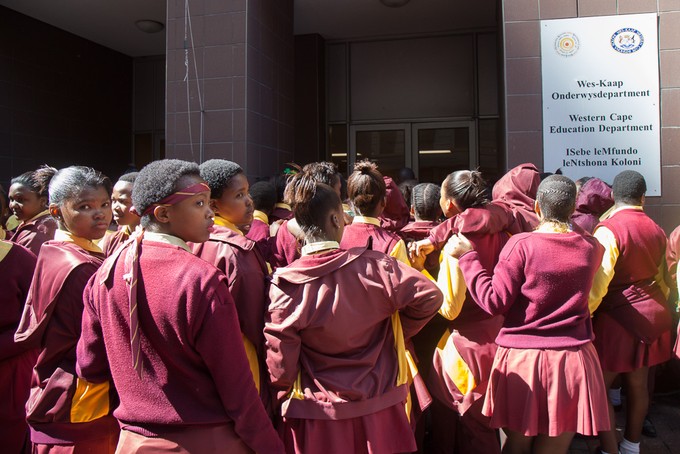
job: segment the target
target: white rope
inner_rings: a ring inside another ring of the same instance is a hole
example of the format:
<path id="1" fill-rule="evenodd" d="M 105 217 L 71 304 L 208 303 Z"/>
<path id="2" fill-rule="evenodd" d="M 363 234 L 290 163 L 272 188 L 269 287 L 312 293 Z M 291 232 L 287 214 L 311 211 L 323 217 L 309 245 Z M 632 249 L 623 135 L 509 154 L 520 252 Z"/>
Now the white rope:
<path id="1" fill-rule="evenodd" d="M 184 59 L 185 71 L 184 80 L 186 88 L 187 106 L 187 115 L 189 131 L 189 138 L 192 157 L 194 156 L 194 144 L 192 134 L 189 83 L 189 46 L 190 44 L 193 57 L 194 73 L 199 104 L 200 114 L 199 156 L 199 163 L 202 163 L 204 159 L 204 112 L 203 99 L 198 76 L 195 48 L 189 4 L 189 0 L 185 0 L 184 35 Z"/>

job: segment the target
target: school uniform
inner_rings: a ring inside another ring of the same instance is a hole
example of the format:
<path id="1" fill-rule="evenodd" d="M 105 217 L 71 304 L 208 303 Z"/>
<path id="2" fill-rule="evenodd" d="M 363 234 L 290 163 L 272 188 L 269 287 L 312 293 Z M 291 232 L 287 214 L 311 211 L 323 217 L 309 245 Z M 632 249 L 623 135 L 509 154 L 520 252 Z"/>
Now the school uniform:
<path id="1" fill-rule="evenodd" d="M 272 224 L 279 220 L 288 220 L 293 218 L 293 212 L 291 208 L 288 204 L 281 202 L 277 202 L 274 207 L 270 216 L 269 217 Z"/>
<path id="2" fill-rule="evenodd" d="M 517 166 L 509 171 L 493 186 L 492 195 L 492 200 L 497 203 L 504 205 L 512 211 L 516 221 L 514 229 L 511 233 L 531 232 L 539 225 L 539 220 L 534 210 L 534 203 L 540 181 L 540 175 L 535 165 L 527 163 Z"/>
<path id="3" fill-rule="evenodd" d="M 595 343 L 604 370 L 614 372 L 630 372 L 645 366 L 654 366 L 670 359 L 672 318 L 666 305 L 667 291 L 663 278 L 665 271 L 666 236 L 662 229 L 643 212 L 642 207 L 626 206 L 614 210 L 606 220 L 602 221 L 596 229 L 594 235 L 605 248 L 605 253 L 594 282 L 589 304 L 594 315 Z"/>
<path id="4" fill-rule="evenodd" d="M 37 260 L 34 254 L 22 246 L 6 241 L 0 241 L 0 286 L 3 290 L 0 295 L 0 399 L 3 403 L 0 407 L 0 437 L 4 451 L 11 453 L 30 452 L 29 430 L 26 421 L 25 405 L 29 395 L 33 367 L 37 359 L 37 350 L 15 343 L 14 337 L 24 306 Z"/>
<path id="5" fill-rule="evenodd" d="M 592 345 L 593 333 L 588 307 L 588 292 L 602 255 L 602 248 L 594 238 L 574 232 L 558 233 L 541 231 L 516 235 L 510 238 L 501 252 L 492 277 L 483 264 L 479 252 L 471 251 L 461 256 L 459 262 L 469 292 L 476 303 L 490 315 L 504 315 L 505 319 L 496 339 L 498 345 L 482 410 L 490 419 L 491 427 L 504 427 L 528 436 L 542 434 L 557 436 L 564 432 L 576 432 L 589 436 L 610 428 L 604 384 L 596 352 Z"/>
<path id="6" fill-rule="evenodd" d="M 381 252 L 396 258 L 404 264 L 410 265 L 407 248 L 405 242 L 395 233 L 381 227 L 381 221 L 377 218 L 365 216 L 354 216 L 352 224 L 345 227 L 340 245 L 341 249 L 350 249 L 356 247 L 365 247 L 371 237 L 370 249 Z"/>
<path id="7" fill-rule="evenodd" d="M 76 345 L 81 333 L 81 321 L 83 310 L 83 290 L 88 280 L 100 266 L 104 257 L 102 251 L 91 241 L 77 237 L 64 230 L 56 230 L 54 240 L 44 243 L 39 256 L 28 297 L 15 338 L 19 344 L 39 348 L 39 356 L 33 371 L 30 396 L 26 406 L 27 420 L 30 427 L 31 439 L 39 453 L 56 449 L 65 451 L 89 448 L 105 453 L 114 451 L 118 434 L 117 423 L 110 413 L 115 405 L 115 395 L 107 382 L 94 384 L 78 378 L 75 371 L 76 363 Z"/>
<path id="8" fill-rule="evenodd" d="M 265 354 L 263 330 L 267 304 L 266 279 L 269 273 L 267 267 L 254 242 L 242 234 L 233 224 L 221 217 L 215 215 L 215 225 L 208 241 L 190 245 L 192 253 L 215 266 L 226 275 L 230 293 L 235 303 L 245 348 L 256 385 L 266 406 L 270 404 L 269 388 L 264 363 Z"/>
<path id="9" fill-rule="evenodd" d="M 385 201 L 386 205 L 379 217 L 381 227 L 392 232 L 399 232 L 410 220 L 410 211 L 398 186 L 389 176 L 383 176 L 386 187 Z"/>
<path id="10" fill-rule="evenodd" d="M 107 257 L 113 254 L 117 248 L 127 241 L 135 230 L 128 225 L 122 225 L 114 232 L 107 232 L 106 234 L 99 244 L 106 257 Z"/>
<path id="11" fill-rule="evenodd" d="M 246 237 L 254 241 L 263 258 L 268 262 L 270 261 L 270 231 L 269 218 L 266 213 L 258 210 L 254 210 L 252 223 L 250 229 L 246 235 Z"/>
<path id="12" fill-rule="evenodd" d="M 282 222 L 275 235 L 270 241 L 270 264 L 273 269 L 284 267 L 288 265 L 300 257 L 302 248 L 304 241 L 304 236 L 296 220 L 293 218 Z"/>
<path id="13" fill-rule="evenodd" d="M 496 349 L 495 339 L 503 323 L 503 316 L 485 312 L 475 303 L 467 289 L 457 260 L 447 255 L 443 255 L 437 283 L 445 298 L 439 313 L 449 321 L 447 329 L 439 341 L 432 360 L 434 373 L 429 376 L 428 387 L 443 408 L 434 407 L 439 416 L 434 422 L 433 434 L 441 452 L 498 453 L 500 449 L 496 432 L 489 424 L 489 419 L 481 412 Z M 497 262 L 500 253 L 510 236 L 508 231 L 514 224 L 512 213 L 501 205 L 489 204 L 483 207 L 469 208 L 431 231 L 430 240 L 435 245 L 440 244 L 454 234 L 462 233 L 470 240 L 478 254 L 485 270 L 491 274 Z M 456 412 L 457 417 L 449 411 Z"/>
<path id="14" fill-rule="evenodd" d="M 211 264 L 194 256 L 187 245 L 179 238 L 169 235 L 146 232 L 141 239 L 131 240 L 110 257 L 89 283 L 85 291 L 86 309 L 83 318 L 83 333 L 78 346 L 78 374 L 88 380 L 97 383 L 112 379 L 120 398 L 120 404 L 113 413 L 122 427 L 119 452 L 130 452 L 141 447 L 162 450 L 181 444 L 188 452 L 215 452 L 223 448 L 231 452 L 283 452 L 283 448 L 259 399 L 243 346 L 236 308 L 227 286 L 227 278 Z M 138 257 L 132 257 L 139 241 Z M 130 293 L 129 285 L 133 285 L 134 294 Z M 129 284 L 135 275 L 137 280 Z"/>
<path id="15" fill-rule="evenodd" d="M 419 241 L 428 238 L 431 230 L 439 225 L 439 223 L 435 221 L 412 221 L 403 227 L 398 233 L 408 246 L 413 242 Z M 425 267 L 430 273 L 435 275 L 438 273 L 439 263 L 439 258 L 437 254 L 431 254 L 426 257 Z"/>
<path id="16" fill-rule="evenodd" d="M 20 224 L 16 229 L 10 240 L 15 243 L 23 246 L 29 249 L 38 257 L 40 250 L 43 243 L 53 239 L 57 228 L 57 221 L 50 215 L 47 209 L 32 218 Z"/>
<path id="17" fill-rule="evenodd" d="M 288 267 L 278 269 L 273 275 L 270 290 L 269 320 L 265 325 L 265 336 L 267 340 L 267 362 L 273 387 L 281 390 L 284 441 L 289 452 L 310 453 L 381 452 L 413 452 L 416 446 L 404 408 L 407 395 L 408 366 L 406 362 L 404 341 L 418 332 L 432 317 L 441 303 L 441 295 L 434 285 L 416 271 L 381 253 L 361 248 L 346 250 L 338 249 L 335 241 L 305 245 L 303 256 Z M 314 254 L 318 250 L 330 250 Z"/>
<path id="18" fill-rule="evenodd" d="M 573 224 L 577 225 L 585 231 L 592 234 L 599 222 L 602 215 L 614 205 L 611 188 L 603 181 L 597 178 L 591 178 L 582 185 L 576 197 L 575 210 L 571 219 Z"/>

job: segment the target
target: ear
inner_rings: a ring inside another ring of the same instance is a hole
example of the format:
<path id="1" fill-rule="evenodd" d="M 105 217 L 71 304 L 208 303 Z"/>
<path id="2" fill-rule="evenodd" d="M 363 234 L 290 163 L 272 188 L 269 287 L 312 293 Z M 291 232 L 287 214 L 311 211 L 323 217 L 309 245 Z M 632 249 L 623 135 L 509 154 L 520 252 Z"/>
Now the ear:
<path id="1" fill-rule="evenodd" d="M 55 204 L 50 204 L 49 207 L 49 212 L 51 216 L 58 220 L 62 220 L 62 215 L 61 210 L 59 206 Z"/>
<path id="2" fill-rule="evenodd" d="M 336 213 L 332 213 L 330 219 L 332 224 L 335 229 L 338 229 L 345 224 L 344 220 L 344 216 L 341 220 Z"/>
<path id="3" fill-rule="evenodd" d="M 156 220 L 161 223 L 166 224 L 170 222 L 170 213 L 169 206 L 158 206 L 154 208 L 153 214 Z"/>
<path id="4" fill-rule="evenodd" d="M 410 212 L 410 216 L 413 217 L 415 216 L 414 208 L 415 207 L 411 206 L 409 212 Z"/>
<path id="5" fill-rule="evenodd" d="M 641 198 L 641 206 L 644 206 L 645 204 L 646 199 L 646 195 L 644 193 Z"/>
<path id="6" fill-rule="evenodd" d="M 46 209 L 49 207 L 49 203 L 48 198 L 47 196 L 41 196 L 40 198 L 41 202 L 41 206 Z"/>
<path id="7" fill-rule="evenodd" d="M 540 219 L 542 216 L 542 214 L 537 200 L 535 200 L 534 205 L 534 210 L 535 212 L 538 216 Z"/>
<path id="8" fill-rule="evenodd" d="M 211 198 L 209 201 L 209 206 L 213 213 L 217 215 L 218 213 L 216 202 L 216 200 Z"/>

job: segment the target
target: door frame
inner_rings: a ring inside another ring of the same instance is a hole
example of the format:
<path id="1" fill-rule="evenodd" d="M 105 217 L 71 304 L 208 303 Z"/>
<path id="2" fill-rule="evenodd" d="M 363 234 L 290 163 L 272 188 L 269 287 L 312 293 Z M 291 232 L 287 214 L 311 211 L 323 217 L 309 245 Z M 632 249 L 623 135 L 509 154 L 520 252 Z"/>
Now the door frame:
<path id="1" fill-rule="evenodd" d="M 349 132 L 350 137 L 348 163 L 348 176 L 352 173 L 355 164 L 357 160 L 356 139 L 356 133 L 360 131 L 379 131 L 400 130 L 404 131 L 405 150 L 404 163 L 403 167 L 410 167 L 412 163 L 411 154 L 409 152 L 412 146 L 411 135 L 411 123 L 376 123 L 374 124 L 370 124 L 350 125 Z"/>
<path id="2" fill-rule="evenodd" d="M 469 153 L 469 167 L 471 171 L 478 167 L 478 158 L 476 124 L 475 120 L 457 120 L 455 121 L 427 122 L 421 123 L 415 122 L 411 123 L 411 158 L 411 167 L 418 179 L 419 177 L 418 140 L 418 131 L 421 129 L 437 129 L 468 127 Z"/>

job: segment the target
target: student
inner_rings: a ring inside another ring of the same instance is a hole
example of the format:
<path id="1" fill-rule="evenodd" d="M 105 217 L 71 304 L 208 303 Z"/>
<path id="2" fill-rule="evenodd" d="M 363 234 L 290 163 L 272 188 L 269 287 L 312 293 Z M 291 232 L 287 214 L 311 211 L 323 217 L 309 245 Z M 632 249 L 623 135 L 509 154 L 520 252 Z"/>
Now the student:
<path id="1" fill-rule="evenodd" d="M 44 166 L 34 171 L 30 171 L 12 179 L 9 191 L 9 208 L 21 223 L 16 229 L 11 238 L 12 241 L 28 248 L 37 256 L 43 243 L 54 238 L 57 223 L 50 215 L 48 208 L 49 199 L 48 188 L 51 179 L 57 170 L 48 166 Z"/>
<path id="2" fill-rule="evenodd" d="M 255 209 L 251 226 L 246 236 L 255 242 L 265 260 L 270 261 L 270 248 L 269 244 L 270 240 L 270 232 L 269 217 L 273 211 L 276 200 L 276 188 L 270 183 L 266 181 L 261 181 L 253 184 L 249 189 L 251 198 Z"/>
<path id="3" fill-rule="evenodd" d="M 598 224 L 602 215 L 611 208 L 614 203 L 611 193 L 611 187 L 606 183 L 598 178 L 593 177 L 584 182 L 577 194 L 575 211 L 571 218 L 572 222 L 577 225 L 585 231 L 592 234 L 595 228 Z"/>
<path id="4" fill-rule="evenodd" d="M 422 183 L 414 186 L 411 192 L 410 213 L 415 220 L 411 222 L 402 228 L 399 233 L 409 248 L 412 243 L 428 238 L 432 229 L 439 225 L 439 220 L 442 215 L 442 209 L 439 202 L 440 202 L 441 191 L 439 186 L 431 183 Z M 431 274 L 436 275 L 439 267 L 439 257 L 435 254 L 429 254 L 425 267 Z"/>
<path id="5" fill-rule="evenodd" d="M 493 186 L 492 195 L 492 200 L 498 204 L 504 205 L 512 211 L 516 221 L 512 233 L 531 232 L 538 226 L 539 220 L 534 211 L 534 204 L 536 196 L 536 191 L 541 180 L 540 175 L 535 165 L 529 163 L 525 163 L 517 166 L 509 171 Z"/>
<path id="6" fill-rule="evenodd" d="M 370 242 L 369 248 L 389 255 L 396 258 L 406 264 L 410 265 L 408 254 L 405 243 L 397 234 L 381 227 L 380 217 L 386 207 L 386 184 L 376 165 L 367 159 L 356 164 L 353 172 L 348 179 L 348 193 L 351 204 L 356 215 L 353 219 L 352 224 L 346 227 L 340 246 L 344 249 L 349 249 L 355 247 L 365 247 Z M 401 194 L 396 187 L 396 195 L 401 198 Z"/>
<path id="7" fill-rule="evenodd" d="M 0 413 L 0 438 L 3 450 L 9 453 L 29 453 L 31 448 L 26 415 L 25 404 L 29 396 L 33 366 L 37 359 L 37 350 L 31 349 L 14 341 L 14 334 L 18 326 L 36 264 L 36 258 L 34 254 L 22 246 L 8 241 L 0 240 L 0 312 L 0 399 L 3 409 Z"/>
<path id="8" fill-rule="evenodd" d="M 43 244 L 23 314 L 15 338 L 20 344 L 39 347 L 39 357 L 34 368 L 30 396 L 26 406 L 34 452 L 43 453 L 52 451 L 114 453 L 119 430 L 115 420 L 110 414 L 114 404 L 108 382 L 94 384 L 78 378 L 75 373 L 76 359 L 76 345 L 81 334 L 80 324 L 83 311 L 83 290 L 87 282 L 100 266 L 104 258 L 103 251 L 93 242 L 104 235 L 112 219 L 110 199 L 112 189 L 110 180 L 99 172 L 87 167 L 74 166 L 59 170 L 49 182 L 49 213 L 59 224 L 53 240 Z"/>
<path id="9" fill-rule="evenodd" d="M 429 375 L 429 388 L 436 400 L 433 406 L 433 439 L 440 452 L 499 453 L 500 449 L 496 430 L 489 425 L 489 418 L 482 414 L 482 406 L 496 348 L 495 340 L 503 321 L 502 315 L 490 315 L 475 304 L 466 288 L 457 260 L 443 255 L 437 282 L 444 295 L 444 301 L 439 313 L 449 320 L 448 327 L 439 341 L 432 360 L 434 372 Z M 467 235 L 482 258 L 485 269 L 491 274 L 501 251 L 509 238 L 508 230 L 515 224 L 511 212 L 502 206 L 489 202 L 486 184 L 480 172 L 463 170 L 450 173 L 441 185 L 440 207 L 448 220 L 433 230 L 431 236 L 447 239 L 452 235 L 460 233 Z M 420 243 L 431 244 L 430 238 Z M 416 263 L 417 268 L 423 266 Z"/>
<path id="10" fill-rule="evenodd" d="M 589 303 L 594 316 L 595 345 L 599 354 L 606 386 L 610 387 L 617 376 L 621 375 L 627 392 L 627 414 L 624 439 L 618 448 L 622 454 L 638 453 L 644 419 L 649 405 L 648 384 L 648 368 L 670 359 L 672 318 L 666 305 L 667 289 L 663 281 L 665 264 L 666 236 L 662 229 L 643 212 L 647 182 L 639 172 L 629 170 L 622 172 L 615 177 L 612 187 L 614 209 L 606 220 L 602 221 L 595 230 L 594 235 L 606 249 L 594 282 Z M 612 417 L 611 430 L 600 434 L 603 452 L 611 453 L 617 452 L 615 425 Z"/>
<path id="11" fill-rule="evenodd" d="M 606 393 L 596 351 L 592 344 L 593 332 L 588 309 L 588 294 L 604 250 L 594 238 L 572 231 L 569 222 L 575 203 L 576 187 L 572 181 L 560 175 L 547 176 L 537 190 L 536 211 L 541 223 L 535 232 L 517 234 L 508 240 L 491 275 L 480 254 L 462 234 L 452 237 L 444 252 L 458 258 L 467 288 L 475 302 L 489 314 L 505 316 L 503 326 L 495 340 L 498 345 L 482 412 L 491 418 L 491 427 L 503 428 L 508 437 L 503 452 L 520 453 L 567 453 L 575 432 L 591 437 L 608 427 Z"/>
<path id="12" fill-rule="evenodd" d="M 249 193 L 248 180 L 240 166 L 234 162 L 212 158 L 200 165 L 200 174 L 210 188 L 210 206 L 214 214 L 214 226 L 208 241 L 190 244 L 194 254 L 212 264 L 226 275 L 230 293 L 235 303 L 245 348 L 255 382 L 265 405 L 270 403 L 269 388 L 267 383 L 264 365 L 264 342 L 263 331 L 266 308 L 266 278 L 269 274 L 266 263 L 257 248 L 255 242 L 247 238 L 236 226 L 241 225 L 250 225 L 253 220 L 254 205 Z"/>
<path id="13" fill-rule="evenodd" d="M 134 182 L 139 172 L 133 172 L 122 175 L 113 187 L 112 196 L 112 205 L 113 219 L 119 227 L 117 231 L 106 235 L 100 244 L 100 246 L 107 257 L 113 253 L 119 246 L 125 242 L 140 224 L 140 216 L 132 210 L 132 193 Z"/>
<path id="14" fill-rule="evenodd" d="M 295 260 L 300 257 L 302 247 L 304 240 L 304 235 L 296 220 L 293 218 L 283 222 L 276 233 L 275 237 L 271 242 L 271 260 L 270 264 L 274 268 L 286 266 Z M 330 162 L 314 162 L 304 166 L 302 170 L 317 181 L 331 186 L 340 196 L 341 192 L 341 176 L 335 164 Z"/>
<path id="15" fill-rule="evenodd" d="M 152 162 L 140 171 L 133 190 L 133 205 L 141 217 L 142 232 L 129 240 L 111 256 L 85 289 L 85 310 L 82 323 L 82 336 L 78 346 L 78 374 L 92 383 L 102 383 L 112 379 L 121 402 L 114 412 L 122 429 L 117 452 L 216 452 L 245 453 L 249 451 L 281 453 L 283 448 L 259 400 L 243 347 L 234 301 L 228 292 L 226 277 L 212 265 L 192 255 L 186 242 L 200 243 L 209 240 L 213 213 L 209 207 L 210 189 L 200 177 L 198 164 L 169 159 Z"/>
<path id="16" fill-rule="evenodd" d="M 385 187 L 385 204 L 384 208 L 378 217 L 380 221 L 380 226 L 385 229 L 392 232 L 399 232 L 410 220 L 410 215 L 409 208 L 400 189 L 392 179 L 387 176 L 383 176 Z"/>
<path id="17" fill-rule="evenodd" d="M 285 189 L 290 175 L 277 175 L 272 178 L 272 183 L 276 189 L 277 199 L 270 217 L 270 223 L 273 224 L 278 221 L 291 219 L 293 216 L 292 210 L 289 204 L 285 202 L 284 197 Z"/>
<path id="18" fill-rule="evenodd" d="M 287 267 L 278 269 L 273 276 L 270 291 L 269 321 L 264 325 L 267 344 L 267 361 L 273 386 L 280 390 L 283 438 L 288 452 L 311 454 L 318 453 L 374 452 L 378 453 L 413 452 L 416 446 L 404 408 L 407 392 L 407 366 L 404 361 L 404 341 L 418 332 L 436 312 L 442 297 L 434 285 L 416 271 L 381 253 L 363 247 L 349 250 L 338 249 L 344 228 L 342 204 L 336 190 L 303 172 L 293 178 L 287 191 L 288 200 L 292 201 L 296 218 L 306 237 L 302 257 Z"/>

